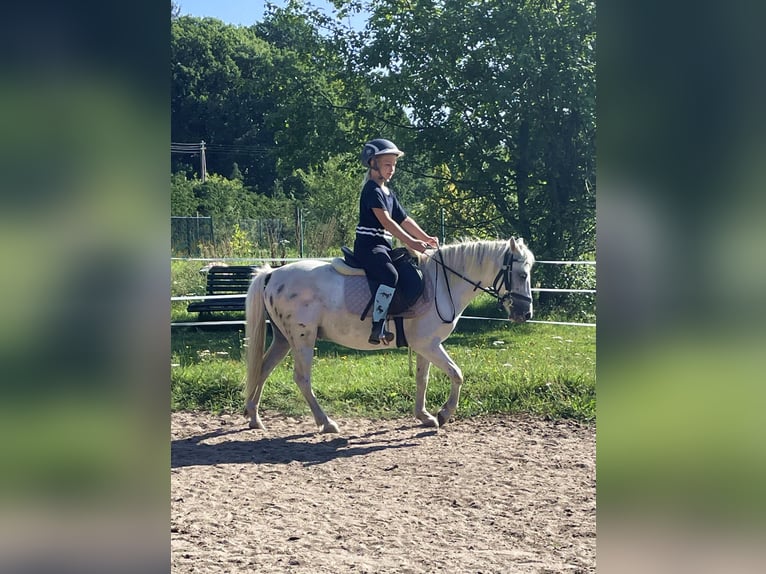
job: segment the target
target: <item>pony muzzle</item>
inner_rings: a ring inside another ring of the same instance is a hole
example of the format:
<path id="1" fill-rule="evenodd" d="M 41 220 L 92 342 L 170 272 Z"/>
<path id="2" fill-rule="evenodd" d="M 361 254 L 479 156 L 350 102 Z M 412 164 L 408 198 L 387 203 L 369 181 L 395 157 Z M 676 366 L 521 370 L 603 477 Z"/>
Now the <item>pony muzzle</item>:
<path id="1" fill-rule="evenodd" d="M 532 299 L 524 295 L 508 292 L 500 299 L 501 307 L 507 310 L 508 318 L 514 322 L 524 322 L 531 319 L 533 315 L 532 304 Z"/>

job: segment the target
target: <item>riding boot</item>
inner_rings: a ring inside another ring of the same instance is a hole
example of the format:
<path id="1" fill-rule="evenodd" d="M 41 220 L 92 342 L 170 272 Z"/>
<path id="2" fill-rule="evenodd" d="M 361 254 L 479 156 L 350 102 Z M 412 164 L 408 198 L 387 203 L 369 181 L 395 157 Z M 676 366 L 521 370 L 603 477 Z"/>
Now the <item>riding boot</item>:
<path id="1" fill-rule="evenodd" d="M 394 339 L 394 334 L 388 331 L 385 326 L 388 310 L 394 294 L 395 288 L 385 285 L 380 285 L 375 294 L 372 317 L 372 329 L 368 341 L 371 344 L 378 345 L 382 339 L 387 344 Z"/>

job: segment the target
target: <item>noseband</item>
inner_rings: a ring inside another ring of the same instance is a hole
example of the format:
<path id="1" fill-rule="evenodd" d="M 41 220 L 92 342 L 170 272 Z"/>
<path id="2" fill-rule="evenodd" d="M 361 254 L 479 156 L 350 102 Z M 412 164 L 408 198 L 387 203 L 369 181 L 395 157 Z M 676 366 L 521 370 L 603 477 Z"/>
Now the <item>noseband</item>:
<path id="1" fill-rule="evenodd" d="M 503 265 L 494 279 L 491 291 L 485 290 L 492 295 L 498 300 L 500 306 L 504 308 L 505 304 L 510 298 L 512 307 L 514 302 L 519 302 L 532 303 L 532 299 L 522 294 L 512 292 L 512 266 L 514 261 L 522 261 L 513 257 L 513 252 L 508 248 L 504 254 Z M 501 297 L 499 293 L 501 288 L 505 288 L 506 292 Z"/>
<path id="2" fill-rule="evenodd" d="M 449 271 L 474 286 L 474 290 L 479 289 L 490 295 L 496 299 L 501 309 L 505 309 L 505 305 L 510 299 L 512 308 L 514 301 L 532 303 L 532 299 L 522 294 L 512 292 L 512 267 L 514 261 L 523 261 L 520 259 L 514 259 L 512 250 L 509 247 L 504 253 L 502 266 L 495 277 L 491 288 L 487 288 L 481 285 L 481 282 L 475 282 L 448 266 L 443 261 L 443 255 L 441 249 L 437 252 L 439 255 L 439 260 L 432 258 L 436 263 L 442 266 L 445 282 L 453 309 L 453 317 L 448 320 L 443 317 L 438 307 L 438 298 L 434 297 L 437 312 L 443 323 L 450 323 L 455 319 L 456 313 L 449 283 L 446 272 Z M 436 273 L 436 289 L 438 288 L 438 273 Z M 500 296 L 500 290 L 504 288 L 506 292 Z"/>

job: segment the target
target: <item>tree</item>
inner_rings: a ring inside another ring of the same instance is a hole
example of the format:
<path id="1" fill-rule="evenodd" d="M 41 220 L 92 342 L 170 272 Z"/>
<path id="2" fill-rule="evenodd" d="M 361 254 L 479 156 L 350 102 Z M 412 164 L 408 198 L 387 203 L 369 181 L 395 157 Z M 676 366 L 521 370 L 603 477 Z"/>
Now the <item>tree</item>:
<path id="1" fill-rule="evenodd" d="M 234 162 L 232 166 L 232 170 L 229 179 L 234 180 L 240 181 L 240 182 L 244 181 L 244 178 L 239 168 L 238 162 Z"/>
<path id="2" fill-rule="evenodd" d="M 171 23 L 171 139 L 177 142 L 206 142 L 208 152 L 206 157 L 208 171 L 212 173 L 229 173 L 232 165 L 236 161 L 248 185 L 267 191 L 276 176 L 273 156 L 274 138 L 265 125 L 264 113 L 274 106 L 273 98 L 265 80 L 270 76 L 275 57 L 269 45 L 247 29 L 227 25 L 217 19 L 182 16 Z"/>
<path id="3" fill-rule="evenodd" d="M 194 180 L 187 179 L 186 174 L 182 171 L 174 173 L 171 177 L 171 216 L 191 216 L 196 215 L 199 205 L 194 189 L 195 185 Z"/>
<path id="4" fill-rule="evenodd" d="M 285 193 L 301 196 L 300 180 L 290 177 L 296 169 L 309 169 L 319 166 L 333 155 L 355 149 L 355 142 L 347 136 L 351 113 L 344 103 L 344 63 L 336 40 L 330 35 L 321 36 L 316 28 L 319 16 L 295 4 L 283 9 L 272 6 L 264 21 L 249 28 L 230 26 L 211 18 L 180 17 L 172 23 L 172 64 L 171 129 L 173 141 L 186 142 L 206 141 L 208 172 L 230 174 L 233 162 L 238 164 L 245 185 L 261 193 L 274 194 L 280 179 Z"/>
<path id="5" fill-rule="evenodd" d="M 210 174 L 204 183 L 196 177 L 189 179 L 184 172 L 175 172 L 171 178 L 171 214 L 177 216 L 186 216 L 197 215 L 214 217 L 219 224 L 232 225 L 241 219 L 252 217 L 255 209 L 251 196 L 245 189 L 240 180 L 231 180 L 216 174 Z"/>
<path id="6" fill-rule="evenodd" d="M 364 74 L 381 101 L 395 110 L 406 110 L 412 125 L 400 127 L 398 132 L 422 151 L 420 172 L 446 182 L 439 192 L 479 203 L 489 202 L 493 208 L 483 222 L 457 220 L 452 222 L 469 232 L 487 226 L 506 236 L 513 234 L 525 236 L 540 257 L 569 258 L 595 249 L 595 2 L 588 0 L 485 0 L 469 3 L 459 0 L 371 0 L 373 14 L 356 57 L 356 72 Z"/>
<path id="7" fill-rule="evenodd" d="M 363 171 L 358 165 L 355 153 L 333 156 L 316 169 L 300 170 L 297 173 L 305 186 L 307 199 L 305 203 L 305 219 L 307 226 L 315 230 L 321 229 L 325 238 L 324 245 L 317 245 L 317 250 L 325 250 L 331 246 L 349 245 L 353 243 L 358 216 L 360 191 Z"/>

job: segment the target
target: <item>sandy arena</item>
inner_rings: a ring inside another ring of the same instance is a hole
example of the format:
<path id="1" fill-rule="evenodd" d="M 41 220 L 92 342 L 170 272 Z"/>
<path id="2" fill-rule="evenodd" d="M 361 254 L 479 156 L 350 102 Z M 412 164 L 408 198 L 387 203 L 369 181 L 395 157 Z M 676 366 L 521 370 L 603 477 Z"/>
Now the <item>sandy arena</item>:
<path id="1" fill-rule="evenodd" d="M 311 419 L 262 413 L 266 431 L 250 430 L 243 416 L 180 412 L 171 414 L 171 560 L 173 573 L 280 572 L 308 574 L 331 573 L 590 573 L 596 571 L 596 505 L 595 426 L 566 422 L 549 422 L 525 416 L 490 416 L 452 422 L 438 431 L 424 428 L 413 419 L 381 420 L 335 418 L 341 434 L 319 435 Z"/>

